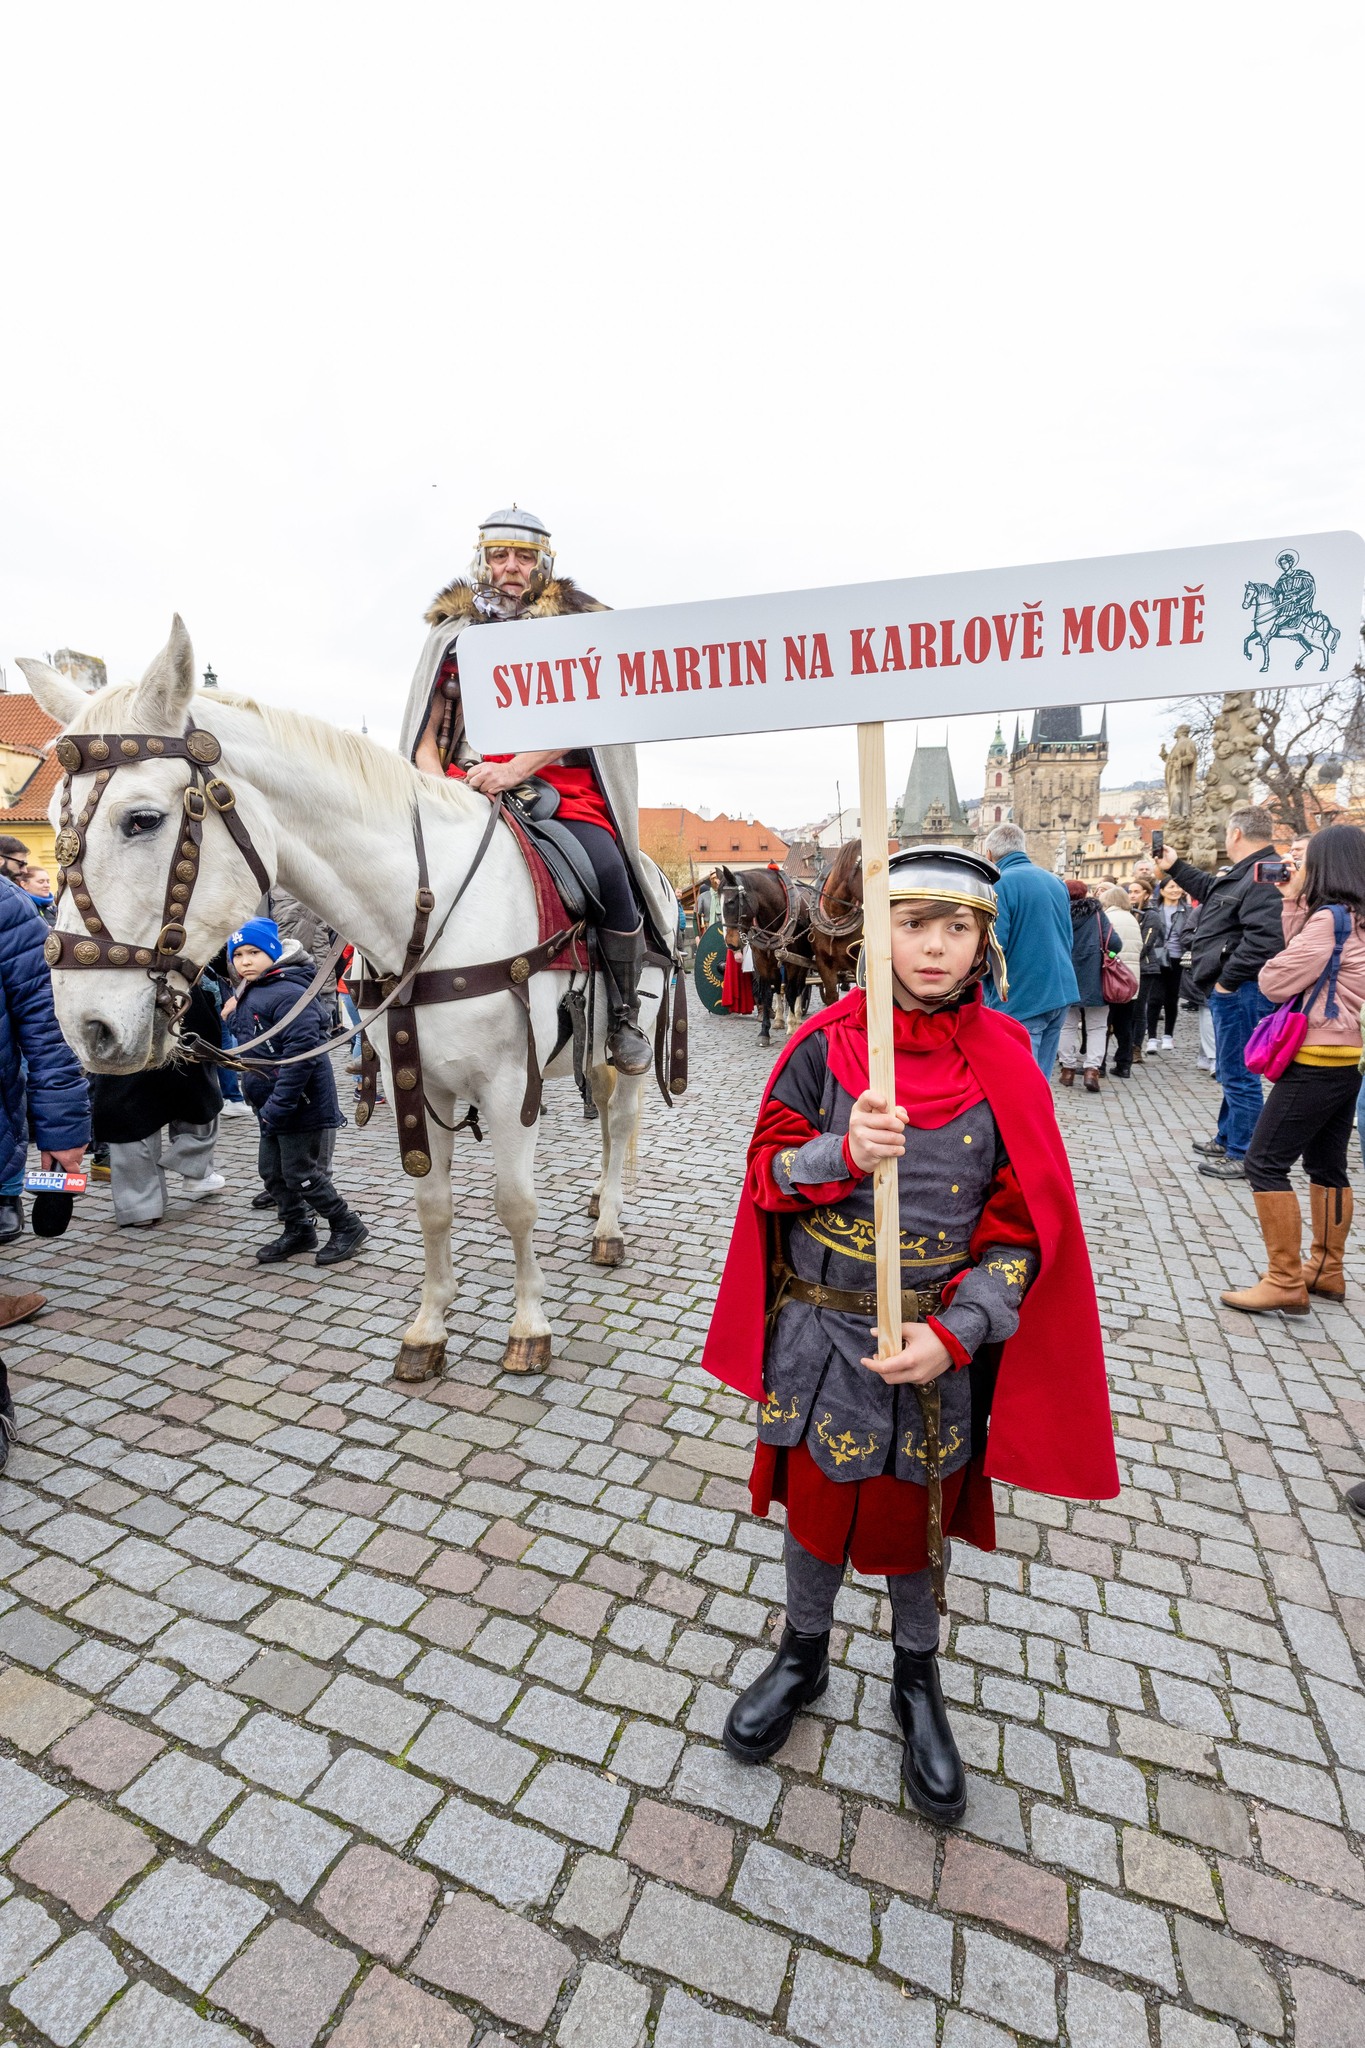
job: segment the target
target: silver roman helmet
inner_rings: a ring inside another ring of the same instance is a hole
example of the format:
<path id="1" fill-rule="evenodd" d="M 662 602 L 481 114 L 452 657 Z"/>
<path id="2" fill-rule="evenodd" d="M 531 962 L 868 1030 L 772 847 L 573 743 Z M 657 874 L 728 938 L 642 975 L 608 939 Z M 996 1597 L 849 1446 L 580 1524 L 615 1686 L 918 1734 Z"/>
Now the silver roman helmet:
<path id="1" fill-rule="evenodd" d="M 889 859 L 889 891 L 892 902 L 914 900 L 961 905 L 984 914 L 987 926 L 978 958 L 970 974 L 935 1007 L 958 1001 L 965 992 L 984 978 L 988 963 L 1001 1001 L 1008 997 L 1008 983 L 1004 956 L 995 935 L 997 867 L 982 855 L 968 850 L 927 844 L 897 850 Z"/>
<path id="2" fill-rule="evenodd" d="M 475 584 L 490 581 L 487 549 L 498 546 L 531 547 L 537 549 L 537 572 L 546 578 L 552 573 L 555 556 L 549 529 L 537 515 L 514 504 L 510 507 L 492 512 L 480 525 L 477 545 L 471 565 L 471 575 Z"/>

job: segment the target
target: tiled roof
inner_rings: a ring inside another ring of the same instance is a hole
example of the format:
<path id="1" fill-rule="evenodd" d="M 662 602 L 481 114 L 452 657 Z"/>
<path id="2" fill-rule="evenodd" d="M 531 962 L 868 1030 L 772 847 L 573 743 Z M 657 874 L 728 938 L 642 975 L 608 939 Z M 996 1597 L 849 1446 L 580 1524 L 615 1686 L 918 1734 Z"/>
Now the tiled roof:
<path id="1" fill-rule="evenodd" d="M 683 807 L 642 807 L 639 814 L 641 843 L 645 850 L 666 844 L 676 846 L 682 857 L 691 857 L 698 865 L 782 863 L 788 854 L 788 845 L 775 831 L 760 822 L 734 819 L 723 813 L 707 820 Z"/>
<path id="2" fill-rule="evenodd" d="M 61 767 L 54 757 L 49 756 L 13 804 L 0 808 L 0 831 L 8 831 L 12 825 L 19 823 L 34 823 L 46 820 L 52 795 L 61 776 Z"/>
<path id="3" fill-rule="evenodd" d="M 61 772 L 59 765 L 46 749 L 62 729 L 60 723 L 48 715 L 30 695 L 0 693 L 0 746 L 43 755 L 42 765 L 12 805 L 0 807 L 0 831 L 9 831 L 12 826 L 46 821 L 50 801 Z"/>
<path id="4" fill-rule="evenodd" d="M 62 730 L 59 722 L 48 715 L 30 695 L 4 692 L 0 694 L 0 745 L 9 744 L 44 750 L 48 744 Z"/>

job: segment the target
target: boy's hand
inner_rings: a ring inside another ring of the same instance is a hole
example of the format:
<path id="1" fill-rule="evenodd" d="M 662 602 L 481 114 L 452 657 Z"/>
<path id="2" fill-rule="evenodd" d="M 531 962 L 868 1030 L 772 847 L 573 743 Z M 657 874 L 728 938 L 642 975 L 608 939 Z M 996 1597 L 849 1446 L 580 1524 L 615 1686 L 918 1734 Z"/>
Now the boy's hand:
<path id="1" fill-rule="evenodd" d="M 238 1004 L 236 997 L 230 997 L 223 1003 L 221 1014 L 224 1019 L 229 1019 L 235 1014 Z"/>
<path id="2" fill-rule="evenodd" d="M 884 1097 L 870 1091 L 864 1091 L 851 1108 L 848 1136 L 848 1151 L 861 1172 L 868 1173 L 879 1160 L 899 1158 L 904 1152 L 904 1128 L 908 1120 L 908 1113 L 898 1105 L 888 1112 Z"/>
<path id="3" fill-rule="evenodd" d="M 953 1362 L 950 1353 L 935 1333 L 925 1323 L 904 1323 L 901 1330 L 903 1345 L 899 1354 L 883 1359 L 873 1357 L 863 1358 L 862 1363 L 889 1384 L 926 1385 L 951 1368 Z"/>

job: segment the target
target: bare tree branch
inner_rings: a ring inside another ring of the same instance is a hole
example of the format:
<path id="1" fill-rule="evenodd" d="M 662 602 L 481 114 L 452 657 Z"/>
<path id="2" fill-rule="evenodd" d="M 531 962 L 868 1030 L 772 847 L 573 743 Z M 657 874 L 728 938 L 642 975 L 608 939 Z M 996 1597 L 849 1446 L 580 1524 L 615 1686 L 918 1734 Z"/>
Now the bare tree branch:
<path id="1" fill-rule="evenodd" d="M 1339 758 L 1365 756 L 1365 629 L 1361 631 L 1362 649 L 1347 676 L 1302 688 L 1276 688 L 1256 693 L 1261 742 L 1255 771 L 1266 787 L 1268 808 L 1298 834 L 1310 829 L 1307 800 L 1323 765 Z M 1201 773 L 1207 765 L 1212 725 L 1222 705 L 1220 696 L 1187 698 L 1176 707 L 1170 724 L 1187 723 L 1200 753 Z"/>

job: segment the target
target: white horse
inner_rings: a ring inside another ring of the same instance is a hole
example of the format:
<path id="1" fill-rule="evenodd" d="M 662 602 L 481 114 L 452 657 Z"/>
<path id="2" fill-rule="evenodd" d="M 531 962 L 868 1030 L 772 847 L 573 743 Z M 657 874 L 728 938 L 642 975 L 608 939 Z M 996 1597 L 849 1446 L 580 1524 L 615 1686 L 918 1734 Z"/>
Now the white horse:
<path id="1" fill-rule="evenodd" d="M 489 802 L 460 781 L 431 778 L 372 741 L 314 718 L 230 696 L 196 693 L 191 639 L 177 616 L 168 644 L 141 681 L 88 696 L 42 661 L 21 662 L 38 703 L 73 732 L 180 736 L 189 716 L 222 745 L 218 772 L 235 792 L 237 812 L 272 879 L 321 913 L 381 975 L 398 972 L 412 923 L 417 880 L 412 811 L 420 806 L 436 903 L 433 933 L 473 861 L 489 817 Z M 422 1379 L 439 1370 L 445 1356 L 445 1314 L 453 1295 L 451 1138 L 456 1102 L 476 1103 L 494 1150 L 496 1211 L 515 1248 L 515 1308 L 503 1364 L 514 1372 L 542 1368 L 552 1352 L 542 1273 L 533 1248 L 535 1130 L 519 1120 L 526 1077 L 526 1014 L 510 993 L 424 1007 L 417 1014 L 426 1096 L 434 1115 L 428 1134 L 432 1169 L 413 1189 L 425 1248 L 421 1308 L 402 1340 L 398 1376 Z M 83 884 L 112 940 L 154 946 L 178 838 L 188 770 L 184 760 L 141 760 L 114 773 L 89 826 L 82 861 Z M 54 971 L 55 1008 L 64 1034 L 88 1070 L 124 1074 L 158 1066 L 174 1053 L 169 1021 L 146 974 L 98 966 Z M 501 959 L 534 947 L 540 937 L 532 882 L 510 829 L 498 829 L 427 964 L 447 968 Z M 602 1127 L 602 1166 L 592 1203 L 594 1264 L 617 1265 L 625 1256 L 620 1217 L 624 1163 L 637 1126 L 645 1077 L 621 1076 L 604 1061 L 607 1002 L 599 994 L 589 1076 Z M 200 870 L 185 918 L 187 959 L 205 963 L 258 905 L 259 887 L 211 805 L 204 826 Z M 528 983 L 534 1042 L 542 1068 L 553 1052 L 568 974 L 542 972 Z M 662 970 L 649 966 L 641 990 L 641 1027 L 650 1035 L 664 990 Z M 90 773 L 73 777 L 72 811 L 79 813 L 94 784 Z M 84 933 L 68 891 L 58 914 L 58 928 Z M 567 1046 L 547 1068 L 547 1078 L 572 1078 L 572 1051 Z M 389 1082 L 387 1034 L 377 1030 L 379 1056 Z"/>
<path id="2" fill-rule="evenodd" d="M 1326 670 L 1339 642 L 1340 632 L 1322 612 L 1312 612 L 1295 625 L 1284 628 L 1271 626 L 1279 610 L 1272 586 L 1262 582 L 1248 581 L 1244 589 L 1243 609 L 1254 609 L 1254 627 L 1244 640 L 1244 657 L 1250 660 L 1253 641 L 1260 645 L 1262 653 L 1261 674 L 1269 669 L 1271 642 L 1276 636 L 1297 640 L 1303 651 L 1293 665 L 1297 672 L 1313 652 L 1321 652 L 1321 669 Z"/>

